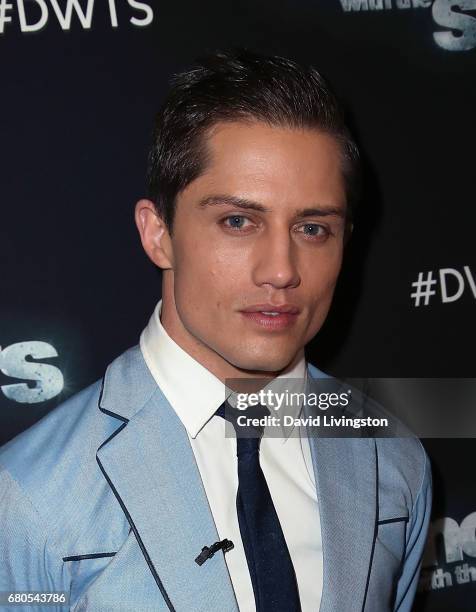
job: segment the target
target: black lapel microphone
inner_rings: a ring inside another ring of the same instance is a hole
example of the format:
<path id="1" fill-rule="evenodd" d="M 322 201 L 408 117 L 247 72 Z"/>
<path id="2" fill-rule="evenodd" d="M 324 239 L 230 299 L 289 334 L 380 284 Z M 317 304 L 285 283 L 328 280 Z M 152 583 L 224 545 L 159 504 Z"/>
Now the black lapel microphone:
<path id="1" fill-rule="evenodd" d="M 209 547 L 206 546 L 202 548 L 202 552 L 195 558 L 195 562 L 200 566 L 208 559 L 214 556 L 214 554 L 220 550 L 223 550 L 223 554 L 235 548 L 233 542 L 225 538 L 221 541 L 217 541 Z"/>

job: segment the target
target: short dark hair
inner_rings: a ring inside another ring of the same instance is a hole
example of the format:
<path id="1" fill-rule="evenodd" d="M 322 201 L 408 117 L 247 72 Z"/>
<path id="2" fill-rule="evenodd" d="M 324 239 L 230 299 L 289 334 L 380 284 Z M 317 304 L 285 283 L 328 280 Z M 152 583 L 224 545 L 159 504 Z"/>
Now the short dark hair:
<path id="1" fill-rule="evenodd" d="M 186 186 L 204 172 L 209 159 L 206 146 L 206 135 L 210 128 L 218 122 L 241 121 L 261 121 L 273 126 L 317 129 L 335 137 L 342 147 L 342 166 L 347 198 L 347 219 L 350 220 L 354 206 L 360 192 L 360 158 L 358 148 L 345 122 L 343 112 L 335 96 L 319 72 L 313 66 L 303 66 L 289 59 L 276 56 L 266 56 L 242 49 L 228 52 L 219 51 L 198 60 L 192 68 L 173 77 L 170 90 L 157 115 L 152 147 L 149 154 L 148 169 L 148 196 L 154 203 L 158 212 L 172 232 L 176 197 Z"/>

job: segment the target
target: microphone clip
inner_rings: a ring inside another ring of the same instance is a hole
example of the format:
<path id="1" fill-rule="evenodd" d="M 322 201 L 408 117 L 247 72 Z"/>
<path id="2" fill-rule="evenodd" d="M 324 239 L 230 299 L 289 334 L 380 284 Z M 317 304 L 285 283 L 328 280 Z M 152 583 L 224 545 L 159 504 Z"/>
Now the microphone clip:
<path id="1" fill-rule="evenodd" d="M 209 547 L 203 547 L 201 553 L 196 557 L 195 561 L 200 567 L 208 559 L 214 556 L 214 554 L 220 550 L 223 550 L 223 554 L 235 548 L 233 542 L 225 538 L 221 541 L 217 541 Z"/>

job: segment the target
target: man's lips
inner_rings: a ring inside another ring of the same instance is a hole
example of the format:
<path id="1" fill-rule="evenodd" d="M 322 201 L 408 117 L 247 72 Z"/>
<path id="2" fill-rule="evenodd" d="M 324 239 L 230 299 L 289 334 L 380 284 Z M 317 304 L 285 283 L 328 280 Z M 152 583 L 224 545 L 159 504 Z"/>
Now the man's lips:
<path id="1" fill-rule="evenodd" d="M 287 304 L 275 305 L 268 303 L 263 303 L 250 306 L 241 310 L 241 312 L 247 313 L 250 312 L 268 312 L 281 313 L 298 314 L 301 310 L 296 306 L 291 304 Z"/>
<path id="2" fill-rule="evenodd" d="M 300 310 L 297 306 L 290 304 L 275 305 L 267 303 L 265 304 L 258 304 L 245 308 L 240 311 L 245 319 L 263 329 L 279 331 L 286 329 L 292 326 L 296 321 Z"/>

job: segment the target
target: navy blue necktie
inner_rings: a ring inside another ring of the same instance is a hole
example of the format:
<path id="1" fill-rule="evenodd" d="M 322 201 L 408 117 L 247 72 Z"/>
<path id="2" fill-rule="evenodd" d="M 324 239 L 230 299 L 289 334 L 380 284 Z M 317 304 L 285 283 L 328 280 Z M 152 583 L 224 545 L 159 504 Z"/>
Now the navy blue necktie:
<path id="1" fill-rule="evenodd" d="M 242 428 L 235 425 L 238 414 L 250 416 L 250 408 L 245 413 L 237 411 L 226 402 L 219 409 L 216 414 L 224 418 L 232 424 L 237 432 L 238 488 L 236 502 L 239 525 L 254 593 L 257 612 L 300 612 L 301 608 L 295 572 L 283 533 L 269 490 L 267 483 L 259 462 L 259 450 L 263 428 L 253 431 L 248 430 L 243 438 Z M 270 413 L 262 406 L 254 411 L 253 417 Z"/>

